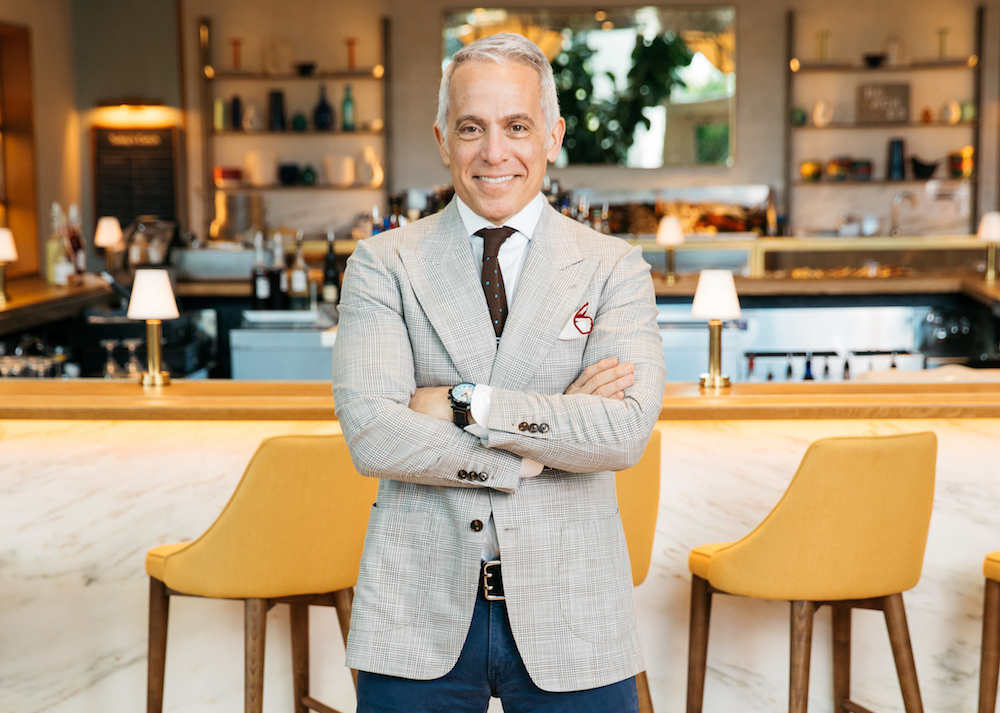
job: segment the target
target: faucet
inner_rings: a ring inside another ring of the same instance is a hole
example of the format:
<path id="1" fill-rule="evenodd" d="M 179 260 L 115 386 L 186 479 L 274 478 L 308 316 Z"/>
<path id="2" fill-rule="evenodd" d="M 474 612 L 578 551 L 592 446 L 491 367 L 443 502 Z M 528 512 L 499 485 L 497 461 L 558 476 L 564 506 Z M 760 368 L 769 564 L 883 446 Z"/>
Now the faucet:
<path id="1" fill-rule="evenodd" d="M 896 194 L 892 200 L 891 209 L 891 219 L 890 236 L 900 236 L 901 234 L 899 223 L 900 206 L 904 201 L 908 201 L 911 207 L 915 208 L 917 204 L 915 195 L 912 192 L 903 190 Z"/>

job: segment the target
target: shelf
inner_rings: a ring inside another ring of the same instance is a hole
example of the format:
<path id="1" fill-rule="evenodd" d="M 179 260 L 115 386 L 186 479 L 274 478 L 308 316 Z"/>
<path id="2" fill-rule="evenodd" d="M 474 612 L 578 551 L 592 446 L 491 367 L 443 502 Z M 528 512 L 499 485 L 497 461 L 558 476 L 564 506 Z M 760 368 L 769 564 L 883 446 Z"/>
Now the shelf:
<path id="1" fill-rule="evenodd" d="M 830 62 L 826 63 L 793 61 L 799 63 L 798 69 L 792 69 L 794 73 L 813 72 L 856 73 L 896 73 L 918 71 L 973 69 L 978 65 L 978 58 L 975 54 L 969 57 L 944 60 L 932 60 L 892 66 L 883 66 L 875 68 L 846 62 Z"/>
<path id="2" fill-rule="evenodd" d="M 789 124 L 793 130 L 817 130 L 888 129 L 935 128 L 978 128 L 978 121 L 973 120 L 954 123 L 934 122 L 832 122 L 822 127 L 818 127 L 813 124 Z"/>
<path id="3" fill-rule="evenodd" d="M 373 68 L 367 69 L 318 72 L 307 75 L 301 75 L 297 73 L 289 73 L 271 74 L 260 72 L 212 71 L 211 77 L 206 70 L 206 78 L 210 80 L 251 81 L 289 81 L 312 80 L 316 81 L 331 80 L 380 80 L 384 78 L 384 68 L 380 64 Z"/>
<path id="4" fill-rule="evenodd" d="M 836 181 L 832 180 L 814 181 L 792 181 L 792 185 L 796 187 L 822 187 L 826 186 L 847 187 L 884 186 L 924 185 L 932 181 L 957 184 L 965 181 L 976 182 L 974 177 L 966 178 L 941 178 L 919 179 L 909 179 L 896 181 L 878 180 L 859 181 L 853 180 L 846 180 Z"/>
<path id="5" fill-rule="evenodd" d="M 325 131 L 315 130 L 297 131 L 293 130 L 277 131 L 213 130 L 212 134 L 216 136 L 247 137 L 273 136 L 320 137 L 332 137 L 345 138 L 353 136 L 383 136 L 383 130 Z"/>
<path id="6" fill-rule="evenodd" d="M 266 186 L 245 186 L 223 187 L 215 186 L 214 190 L 228 193 L 249 192 L 292 191 L 365 191 L 369 190 L 374 191 L 378 191 L 382 190 L 382 186 L 361 185 L 343 186 L 337 186 L 320 184 L 312 185 L 283 185 L 278 184 Z"/>

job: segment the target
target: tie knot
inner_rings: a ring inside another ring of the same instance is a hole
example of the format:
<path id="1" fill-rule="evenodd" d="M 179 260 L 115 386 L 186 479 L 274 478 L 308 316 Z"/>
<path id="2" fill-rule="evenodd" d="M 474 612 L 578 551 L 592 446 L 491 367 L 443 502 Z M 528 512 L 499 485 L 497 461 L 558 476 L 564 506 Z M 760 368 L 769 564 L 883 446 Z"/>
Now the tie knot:
<path id="1" fill-rule="evenodd" d="M 485 228 L 478 231 L 475 234 L 484 238 L 484 256 L 495 257 L 498 253 L 501 244 L 516 231 L 512 228 L 505 226 L 496 228 Z"/>

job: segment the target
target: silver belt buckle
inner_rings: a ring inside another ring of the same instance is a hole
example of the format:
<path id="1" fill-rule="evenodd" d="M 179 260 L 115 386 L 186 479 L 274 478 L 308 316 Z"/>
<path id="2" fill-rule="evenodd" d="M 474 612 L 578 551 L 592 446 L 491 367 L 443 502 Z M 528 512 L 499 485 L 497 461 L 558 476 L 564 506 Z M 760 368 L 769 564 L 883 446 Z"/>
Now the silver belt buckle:
<path id="1" fill-rule="evenodd" d="M 493 587 L 489 580 L 494 576 L 490 571 L 490 567 L 494 566 L 499 567 L 501 563 L 499 560 L 488 561 L 483 563 L 483 587 L 484 597 L 489 601 L 504 601 L 506 596 L 500 595 L 499 596 L 491 594 Z"/>

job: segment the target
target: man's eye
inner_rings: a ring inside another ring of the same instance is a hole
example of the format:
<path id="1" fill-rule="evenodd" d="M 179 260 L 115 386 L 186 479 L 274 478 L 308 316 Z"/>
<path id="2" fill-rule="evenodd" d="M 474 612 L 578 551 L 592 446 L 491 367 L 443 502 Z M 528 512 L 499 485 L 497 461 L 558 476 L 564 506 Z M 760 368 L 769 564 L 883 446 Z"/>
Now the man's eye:
<path id="1" fill-rule="evenodd" d="M 459 128 L 459 133 L 466 134 L 473 134 L 478 132 L 478 127 L 473 125 L 464 126 Z"/>
<path id="2" fill-rule="evenodd" d="M 525 126 L 521 124 L 514 124 L 511 128 L 513 132 L 517 133 L 521 133 L 527 130 Z"/>

